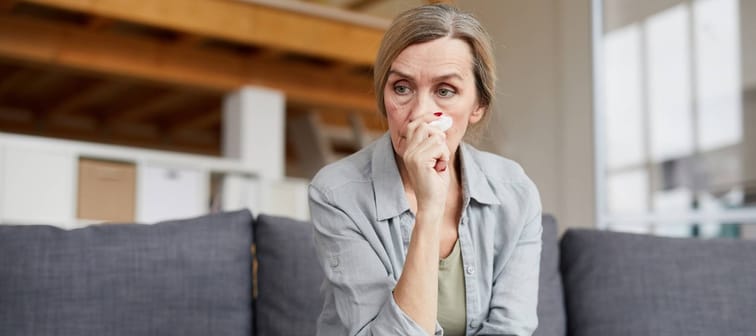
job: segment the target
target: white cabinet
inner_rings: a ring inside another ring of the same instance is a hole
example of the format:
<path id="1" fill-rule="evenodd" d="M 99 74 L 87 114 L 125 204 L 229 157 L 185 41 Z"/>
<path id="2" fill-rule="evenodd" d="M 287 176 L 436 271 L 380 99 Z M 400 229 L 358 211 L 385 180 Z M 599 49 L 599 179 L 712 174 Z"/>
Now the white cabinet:
<path id="1" fill-rule="evenodd" d="M 255 216 L 261 214 L 292 217 L 301 220 L 309 220 L 308 188 L 309 182 L 305 180 L 292 178 L 272 181 L 230 174 L 224 177 L 221 195 L 222 210 L 230 211 L 248 208 Z"/>
<path id="2" fill-rule="evenodd" d="M 71 225 L 75 220 L 75 197 L 71 196 L 76 194 L 76 159 L 73 154 L 62 151 L 49 150 L 36 147 L 12 146 L 6 145 L 3 151 L 0 172 L 0 204 L 2 204 L 2 223 L 13 224 L 52 224 L 64 227 Z"/>
<path id="3" fill-rule="evenodd" d="M 137 212 L 136 221 L 144 223 L 153 223 L 158 221 L 199 216 L 208 213 L 209 205 L 209 174 L 205 171 L 175 168 L 145 164 L 137 166 Z"/>
<path id="4" fill-rule="evenodd" d="M 261 182 L 261 190 L 264 197 L 260 197 L 260 211 L 265 214 L 290 217 L 301 220 L 309 220 L 308 191 L 308 187 L 309 183 L 305 180 L 295 179 L 287 179 L 278 181 L 267 181 Z"/>
<path id="5" fill-rule="evenodd" d="M 125 216 L 133 212 L 133 220 L 142 224 L 204 215 L 210 211 L 211 174 L 217 178 L 213 211 L 249 208 L 255 216 L 262 213 L 304 219 L 309 219 L 307 192 L 308 181 L 297 179 L 266 178 L 237 159 L 210 157 L 115 146 L 0 133 L 0 224 L 45 224 L 70 229 L 84 226 L 104 220 L 115 220 L 119 222 L 132 222 Z M 120 175 L 116 176 L 108 163 L 127 163 L 131 166 L 132 178 L 118 186 L 134 185 L 134 191 L 114 187 L 115 180 L 121 180 Z M 88 204 L 89 198 L 124 211 L 124 218 L 90 214 L 91 206 L 99 210 L 97 204 Z M 92 173 L 84 168 L 81 179 L 79 175 L 80 160 L 102 162 L 107 171 L 99 171 L 92 186 Z M 126 210 L 126 200 L 133 198 L 133 210 Z"/>
<path id="6" fill-rule="evenodd" d="M 223 177 L 220 195 L 221 210 L 226 211 L 234 211 L 244 209 L 249 209 L 255 217 L 259 214 L 260 206 L 260 197 L 261 193 L 259 180 L 246 176 L 235 174 L 227 174 Z"/>

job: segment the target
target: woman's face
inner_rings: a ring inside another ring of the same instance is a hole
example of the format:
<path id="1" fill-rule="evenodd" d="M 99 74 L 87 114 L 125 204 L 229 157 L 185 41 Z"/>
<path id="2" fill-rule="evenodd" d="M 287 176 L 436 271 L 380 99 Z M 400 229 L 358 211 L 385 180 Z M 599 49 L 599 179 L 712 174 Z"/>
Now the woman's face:
<path id="1" fill-rule="evenodd" d="M 478 106 L 478 95 L 473 72 L 472 54 L 469 45 L 460 39 L 446 37 L 428 42 L 409 46 L 401 52 L 391 65 L 387 82 L 384 88 L 384 100 L 389 130 L 395 152 L 402 158 L 405 150 L 405 130 L 408 123 L 419 118 L 428 118 L 435 113 L 440 112 L 452 118 L 454 124 L 446 133 L 446 142 L 451 154 L 454 154 L 469 124 L 478 122 L 485 112 L 485 108 Z"/>

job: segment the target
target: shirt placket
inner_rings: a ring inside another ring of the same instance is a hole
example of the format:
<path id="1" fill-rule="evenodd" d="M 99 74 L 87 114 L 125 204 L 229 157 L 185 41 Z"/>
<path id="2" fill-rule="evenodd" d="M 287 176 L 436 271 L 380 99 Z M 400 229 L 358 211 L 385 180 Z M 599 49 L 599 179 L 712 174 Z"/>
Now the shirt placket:
<path id="1" fill-rule="evenodd" d="M 469 207 L 465 207 L 462 217 L 460 221 L 460 226 L 458 230 L 458 236 L 462 258 L 464 277 L 467 324 L 468 331 L 473 331 L 479 326 L 479 322 L 477 318 L 479 312 L 477 310 L 478 305 L 476 273 L 476 258 L 473 252 L 472 240 L 469 230 Z"/>
<path id="2" fill-rule="evenodd" d="M 405 257 L 410 243 L 411 236 L 414 219 L 412 214 L 410 212 L 406 212 L 400 215 L 400 224 L 402 240 L 403 249 L 402 253 Z"/>

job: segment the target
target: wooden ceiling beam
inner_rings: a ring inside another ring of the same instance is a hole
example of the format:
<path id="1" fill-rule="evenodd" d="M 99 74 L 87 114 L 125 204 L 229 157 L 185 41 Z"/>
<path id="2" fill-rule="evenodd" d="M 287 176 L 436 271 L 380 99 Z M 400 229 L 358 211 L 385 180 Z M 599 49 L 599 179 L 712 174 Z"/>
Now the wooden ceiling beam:
<path id="1" fill-rule="evenodd" d="M 220 123 L 222 119 L 222 114 L 220 110 L 212 110 L 205 113 L 199 114 L 192 117 L 186 118 L 180 121 L 177 121 L 169 125 L 167 129 L 169 133 L 177 133 L 185 130 L 196 129 L 204 129 L 216 125 Z"/>
<path id="2" fill-rule="evenodd" d="M 22 124 L 23 123 L 32 123 L 36 116 L 33 112 L 26 109 L 12 108 L 4 106 L 0 106 L 0 123 Z"/>
<path id="3" fill-rule="evenodd" d="M 15 0 L 0 0 L 0 13 L 5 13 L 10 12 L 17 3 L 19 1 Z"/>
<path id="4" fill-rule="evenodd" d="M 35 73 L 33 69 L 25 68 L 18 68 L 3 78 L 0 78 L 0 98 L 3 98 L 6 93 L 12 88 L 18 85 L 22 81 L 32 78 Z"/>
<path id="5" fill-rule="evenodd" d="M 380 1 L 378 0 L 356 0 L 346 5 L 346 6 L 349 10 L 360 11 L 364 10 L 374 5 Z"/>
<path id="6" fill-rule="evenodd" d="M 22 0 L 30 3 L 86 13 L 91 15 L 106 17 L 173 30 L 182 33 L 188 33 L 231 41 L 265 48 L 269 47 L 312 56 L 367 65 L 372 64 L 383 34 L 383 30 L 327 18 L 311 14 L 299 13 L 245 1 L 175 0 L 97 0 Z"/>
<path id="7" fill-rule="evenodd" d="M 174 43 L 175 43 L 182 46 L 191 47 L 199 45 L 204 39 L 205 41 L 205 37 L 197 35 L 191 34 L 183 34 L 178 37 Z"/>
<path id="8" fill-rule="evenodd" d="M 95 16 L 91 18 L 87 22 L 86 26 L 91 30 L 95 31 L 99 31 L 104 30 L 113 25 L 114 21 L 113 19 L 101 17 L 99 16 Z"/>
<path id="9" fill-rule="evenodd" d="M 113 94 L 113 92 L 126 89 L 131 83 L 124 81 L 118 81 L 114 80 L 103 83 L 98 83 L 93 85 L 87 89 L 68 96 L 46 111 L 47 115 L 58 116 L 68 115 L 87 104 L 96 101 L 102 97 L 106 97 Z"/>
<path id="10" fill-rule="evenodd" d="M 283 91 L 288 100 L 312 105 L 370 111 L 375 111 L 374 97 L 371 92 L 371 79 L 367 76 L 337 74 L 325 67 L 287 62 L 283 60 L 261 59 L 238 53 L 184 47 L 163 42 L 92 31 L 82 27 L 46 22 L 35 19 L 0 15 L 0 57 L 4 57 L 113 75 L 117 76 L 190 87 L 219 92 L 229 92 L 246 85 L 261 86 Z"/>
<path id="11" fill-rule="evenodd" d="M 285 54 L 285 51 L 279 49 L 267 48 L 254 52 L 253 54 L 254 56 L 264 60 L 274 60 L 282 58 Z"/>
<path id="12" fill-rule="evenodd" d="M 43 93 L 51 87 L 53 87 L 61 81 L 65 79 L 65 74 L 57 69 L 49 69 L 41 74 L 35 78 L 30 87 L 31 91 Z"/>
<path id="13" fill-rule="evenodd" d="M 113 123 L 125 121 L 136 122 L 142 121 L 159 113 L 163 113 L 167 111 L 171 111 L 176 105 L 186 104 L 187 100 L 192 99 L 186 92 L 180 92 L 170 91 L 159 95 L 151 99 L 129 109 L 115 112 L 108 115 L 108 123 Z"/>
<path id="14" fill-rule="evenodd" d="M 343 73 L 347 73 L 355 71 L 358 67 L 357 65 L 343 62 L 339 62 L 332 65 L 333 70 L 339 72 Z"/>
<path id="15" fill-rule="evenodd" d="M 184 134 L 162 134 L 155 125 L 128 124 L 118 124 L 104 129 L 99 126 L 99 122 L 93 117 L 80 116 L 61 118 L 44 119 L 45 129 L 39 128 L 39 120 L 33 119 L 33 113 L 25 111 L 8 110 L 0 107 L 0 131 L 69 139 L 93 142 L 177 151 L 189 152 L 210 155 L 220 155 L 220 144 L 216 136 L 209 132 L 194 132 L 188 135 Z M 24 119 L 11 118 L 24 112 L 32 117 Z M 10 113 L 10 118 L 5 116 Z M 106 137 L 103 133 L 107 133 Z"/>

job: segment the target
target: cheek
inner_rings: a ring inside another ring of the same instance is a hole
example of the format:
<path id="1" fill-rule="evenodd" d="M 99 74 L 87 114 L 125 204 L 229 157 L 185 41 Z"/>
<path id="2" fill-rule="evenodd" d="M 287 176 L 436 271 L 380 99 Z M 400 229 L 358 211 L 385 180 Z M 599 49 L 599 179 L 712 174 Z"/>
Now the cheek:
<path id="1" fill-rule="evenodd" d="M 471 122 L 477 106 L 477 97 L 460 97 L 449 105 L 449 114 L 451 114 L 453 119 L 453 124 L 452 128 L 454 133 L 463 136 Z"/>
<path id="2" fill-rule="evenodd" d="M 384 104 L 386 112 L 386 116 L 388 125 L 392 132 L 402 129 L 407 122 L 408 114 L 406 106 L 402 104 L 395 99 L 391 97 L 384 98 Z"/>
<path id="3" fill-rule="evenodd" d="M 402 115 L 400 110 L 396 104 L 391 102 L 389 98 L 384 99 L 384 104 L 386 115 L 386 119 L 387 125 L 393 141 L 396 146 L 400 140 L 400 132 L 403 127 L 403 124 L 401 115 Z"/>
<path id="4" fill-rule="evenodd" d="M 469 125 L 470 112 L 460 110 L 452 112 L 453 124 L 451 128 L 447 132 L 447 139 L 450 146 L 461 141 L 465 134 Z"/>
<path id="5" fill-rule="evenodd" d="M 412 101 L 414 94 L 402 94 L 404 95 L 397 94 L 391 86 L 387 85 L 384 89 L 384 103 L 388 109 L 388 105 L 392 105 L 396 108 L 406 107 Z"/>

